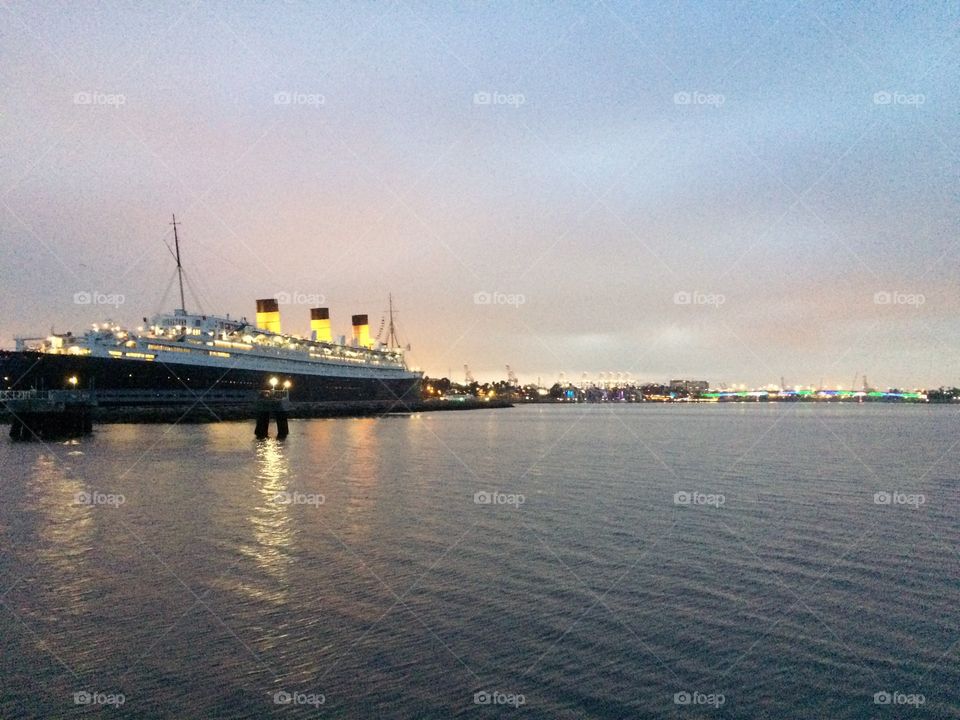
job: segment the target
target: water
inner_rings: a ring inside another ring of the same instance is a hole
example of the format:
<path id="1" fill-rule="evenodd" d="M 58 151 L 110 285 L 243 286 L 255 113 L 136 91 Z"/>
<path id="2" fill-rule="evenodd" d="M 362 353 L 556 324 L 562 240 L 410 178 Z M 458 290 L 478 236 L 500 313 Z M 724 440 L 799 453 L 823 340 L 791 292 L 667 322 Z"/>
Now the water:
<path id="1" fill-rule="evenodd" d="M 296 421 L 286 442 L 252 440 L 252 422 L 196 426 L 102 426 L 92 439 L 53 445 L 0 443 L 0 716 L 4 718 L 69 717 L 101 710 L 132 718 L 211 718 L 314 717 L 381 718 L 521 717 L 528 718 L 960 718 L 960 647 L 957 411 L 943 406 L 760 405 L 714 406 L 551 406 L 371 419 Z M 477 492 L 497 492 L 500 504 L 476 504 Z M 75 705 L 74 692 L 99 693 L 92 705 Z M 891 706 L 874 704 L 874 693 L 891 692 Z M 275 704 L 276 692 L 289 692 L 295 704 Z M 475 693 L 495 693 L 489 705 L 475 704 Z M 889 504 L 876 504 L 877 492 L 897 493 Z M 77 504 L 77 493 L 95 494 L 93 504 Z M 675 493 L 693 493 L 690 505 L 677 504 Z"/>

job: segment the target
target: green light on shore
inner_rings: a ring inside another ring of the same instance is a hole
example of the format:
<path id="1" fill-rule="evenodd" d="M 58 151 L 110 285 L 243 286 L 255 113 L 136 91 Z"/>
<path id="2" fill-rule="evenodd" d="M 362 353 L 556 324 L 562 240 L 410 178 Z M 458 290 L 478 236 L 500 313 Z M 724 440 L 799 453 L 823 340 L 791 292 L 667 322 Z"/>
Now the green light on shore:
<path id="1" fill-rule="evenodd" d="M 810 390 L 798 390 L 791 393 L 798 396 L 822 398 L 828 399 L 832 397 L 845 398 L 858 397 L 885 398 L 889 397 L 913 400 L 926 400 L 927 396 L 923 393 L 916 392 L 906 393 L 893 393 L 878 391 L 867 392 L 847 390 L 814 391 Z M 781 397 L 789 397 L 790 392 L 764 391 L 737 391 L 717 392 L 703 392 L 701 397 L 708 399 L 717 399 L 735 397 L 739 398 L 752 397 L 761 397 L 765 396 L 772 399 L 777 399 Z"/>

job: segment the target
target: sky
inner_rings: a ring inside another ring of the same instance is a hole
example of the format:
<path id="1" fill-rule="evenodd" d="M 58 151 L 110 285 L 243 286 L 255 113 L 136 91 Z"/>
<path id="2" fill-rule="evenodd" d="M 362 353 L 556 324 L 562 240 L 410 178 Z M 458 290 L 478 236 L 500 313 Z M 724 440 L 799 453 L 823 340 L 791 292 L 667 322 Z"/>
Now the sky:
<path id="1" fill-rule="evenodd" d="M 617 372 L 636 381 L 705 378 L 713 385 L 818 384 L 916 387 L 960 384 L 958 201 L 960 7 L 957 3 L 659 2 L 254 3 L 250 2 L 85 3 L 4 1 L 0 15 L 0 347 L 13 347 L 13 337 L 81 329 L 108 318 L 130 326 L 179 304 L 173 278 L 171 215 L 177 213 L 190 310 L 253 317 L 255 298 L 280 296 L 284 330 L 307 333 L 311 305 L 329 306 L 336 334 L 349 334 L 350 315 L 367 312 L 376 335 L 391 292 L 411 366 L 461 380 L 465 363 L 480 381 L 503 379 L 508 363 L 523 381 L 594 380 Z"/>

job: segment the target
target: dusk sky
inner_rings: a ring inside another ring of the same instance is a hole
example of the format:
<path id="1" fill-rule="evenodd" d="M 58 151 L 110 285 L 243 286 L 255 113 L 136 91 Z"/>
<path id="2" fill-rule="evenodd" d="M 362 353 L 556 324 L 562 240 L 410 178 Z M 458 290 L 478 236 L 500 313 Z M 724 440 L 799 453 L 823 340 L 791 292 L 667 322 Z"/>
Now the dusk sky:
<path id="1" fill-rule="evenodd" d="M 849 385 L 865 372 L 874 387 L 960 385 L 958 201 L 960 4 L 945 3 L 622 3 L 605 0 L 581 3 L 268 3 L 200 2 L 158 4 L 3 2 L 0 6 L 0 278 L 0 346 L 13 347 L 13 336 L 81 329 L 109 317 L 127 325 L 177 305 L 170 214 L 178 214 L 190 309 L 253 318 L 255 298 L 286 294 L 293 302 L 280 306 L 285 330 L 307 332 L 310 305 L 329 305 L 336 334 L 349 334 L 350 314 L 367 312 L 375 333 L 392 292 L 410 363 L 430 373 L 462 379 L 465 362 L 480 380 L 502 379 L 509 363 L 523 381 L 622 372 L 637 380 L 704 378 L 712 383 Z"/>

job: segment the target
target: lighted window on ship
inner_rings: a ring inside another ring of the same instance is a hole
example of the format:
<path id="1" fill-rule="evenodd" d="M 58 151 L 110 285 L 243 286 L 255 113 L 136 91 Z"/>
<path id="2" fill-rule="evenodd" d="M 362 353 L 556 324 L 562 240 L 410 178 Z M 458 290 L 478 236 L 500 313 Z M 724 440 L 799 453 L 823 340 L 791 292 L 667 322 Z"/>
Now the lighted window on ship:
<path id="1" fill-rule="evenodd" d="M 148 349 L 152 350 L 170 352 L 183 352 L 187 353 L 192 352 L 191 348 L 171 346 L 151 344 L 148 344 Z"/>

